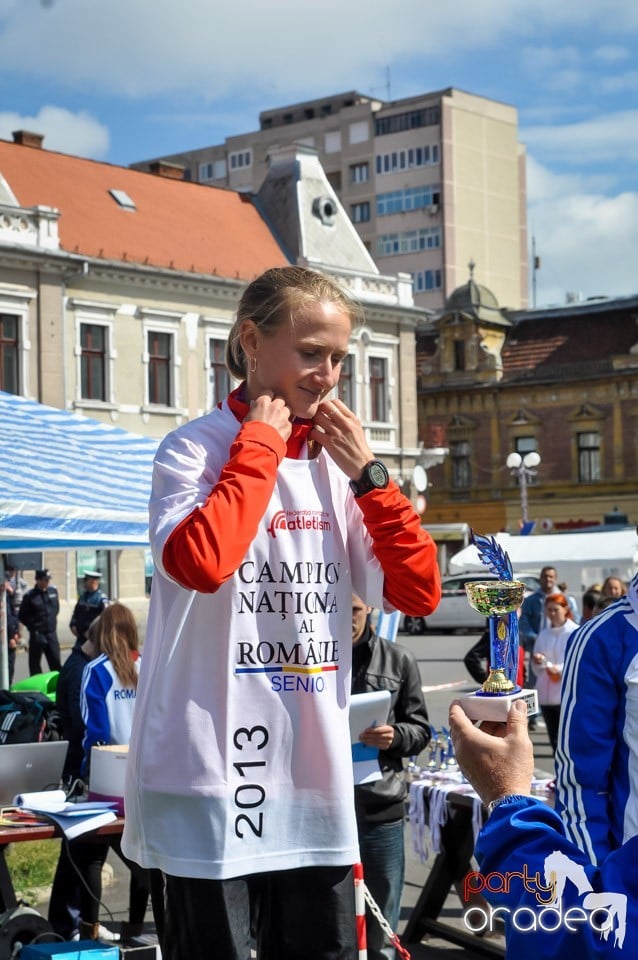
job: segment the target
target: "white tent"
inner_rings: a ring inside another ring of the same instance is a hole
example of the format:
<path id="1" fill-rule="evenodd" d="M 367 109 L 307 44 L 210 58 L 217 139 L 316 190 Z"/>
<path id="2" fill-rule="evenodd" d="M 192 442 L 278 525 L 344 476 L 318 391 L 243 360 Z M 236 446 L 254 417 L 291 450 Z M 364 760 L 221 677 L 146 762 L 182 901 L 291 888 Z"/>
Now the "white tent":
<path id="1" fill-rule="evenodd" d="M 566 581 L 571 592 L 579 593 L 595 582 L 601 581 L 608 575 L 618 576 L 625 580 L 631 579 L 638 564 L 638 536 L 634 527 L 619 530 L 527 536 L 515 536 L 505 533 L 495 533 L 495 540 L 509 556 L 514 572 L 539 572 L 544 565 L 556 566 L 559 581 Z M 471 572 L 485 570 L 474 545 L 470 545 L 451 557 L 449 564 L 450 573 Z"/>

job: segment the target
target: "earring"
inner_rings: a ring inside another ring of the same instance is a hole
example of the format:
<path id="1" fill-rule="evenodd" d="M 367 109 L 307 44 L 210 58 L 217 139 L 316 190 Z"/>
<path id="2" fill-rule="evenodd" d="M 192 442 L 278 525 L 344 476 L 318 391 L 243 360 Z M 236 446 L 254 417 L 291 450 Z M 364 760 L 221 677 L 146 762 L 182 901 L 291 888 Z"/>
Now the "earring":
<path id="1" fill-rule="evenodd" d="M 257 368 L 257 364 L 256 357 L 254 356 L 250 356 L 249 359 L 249 372 L 254 374 L 256 372 Z"/>

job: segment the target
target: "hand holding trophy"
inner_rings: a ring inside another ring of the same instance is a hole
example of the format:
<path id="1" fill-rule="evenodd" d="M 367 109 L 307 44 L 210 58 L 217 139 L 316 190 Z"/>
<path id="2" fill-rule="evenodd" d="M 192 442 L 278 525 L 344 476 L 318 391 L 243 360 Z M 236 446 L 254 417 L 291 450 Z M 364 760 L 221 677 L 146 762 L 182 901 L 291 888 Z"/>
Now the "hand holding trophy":
<path id="1" fill-rule="evenodd" d="M 537 693 L 535 689 L 522 689 L 516 682 L 519 647 L 518 619 L 516 612 L 524 599 L 525 583 L 514 579 L 510 559 L 493 537 L 478 536 L 472 530 L 472 541 L 477 547 L 480 559 L 498 579 L 467 583 L 465 587 L 469 602 L 474 609 L 488 618 L 490 635 L 490 667 L 488 676 L 478 691 L 460 698 L 464 711 L 473 720 L 505 721 L 512 703 L 515 699 L 524 699 L 527 704 L 528 716 L 538 713 Z"/>

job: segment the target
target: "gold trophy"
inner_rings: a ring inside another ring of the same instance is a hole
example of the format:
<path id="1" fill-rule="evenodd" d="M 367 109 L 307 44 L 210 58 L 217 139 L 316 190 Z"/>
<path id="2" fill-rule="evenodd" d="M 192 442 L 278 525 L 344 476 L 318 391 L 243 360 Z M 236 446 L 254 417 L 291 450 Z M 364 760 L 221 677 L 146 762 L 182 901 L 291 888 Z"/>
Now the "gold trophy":
<path id="1" fill-rule="evenodd" d="M 525 699 L 529 716 L 538 713 L 537 693 L 535 689 L 522 689 L 516 682 L 519 648 L 518 620 L 516 612 L 522 603 L 525 591 L 525 583 L 513 579 L 509 558 L 492 538 L 481 538 L 472 533 L 472 538 L 479 550 L 479 556 L 500 579 L 466 583 L 465 588 L 469 603 L 476 611 L 488 618 L 490 637 L 490 667 L 488 676 L 478 691 L 460 698 L 465 713 L 473 720 L 505 721 L 512 703 L 515 699 Z"/>

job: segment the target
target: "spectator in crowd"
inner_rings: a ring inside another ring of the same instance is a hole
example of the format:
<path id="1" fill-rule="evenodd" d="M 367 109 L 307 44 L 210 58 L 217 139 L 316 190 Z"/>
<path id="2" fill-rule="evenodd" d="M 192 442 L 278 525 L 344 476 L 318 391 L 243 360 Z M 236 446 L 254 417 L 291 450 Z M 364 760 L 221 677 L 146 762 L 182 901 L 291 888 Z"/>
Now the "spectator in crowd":
<path id="1" fill-rule="evenodd" d="M 602 587 L 602 593 L 604 597 L 614 600 L 618 599 L 627 594 L 627 588 L 622 579 L 616 576 L 608 576 L 604 581 Z"/>
<path id="2" fill-rule="evenodd" d="M 57 618 L 60 610 L 58 591 L 51 583 L 51 575 L 48 569 L 40 569 L 35 572 L 35 586 L 25 594 L 20 605 L 18 617 L 21 623 L 25 625 L 29 633 L 28 655 L 30 676 L 41 673 L 41 662 L 43 653 L 51 671 L 59 671 L 61 667 L 60 648 L 57 633 Z"/>
<path id="3" fill-rule="evenodd" d="M 74 636 L 82 643 L 86 640 L 87 632 L 90 623 L 99 616 L 109 603 L 107 596 L 100 589 L 101 574 L 97 571 L 85 571 L 84 576 L 84 588 L 75 605 L 70 622 L 70 629 Z"/>
<path id="4" fill-rule="evenodd" d="M 288 960 L 349 960 L 357 955 L 352 866 L 359 858 L 348 720 L 350 689 L 352 592 L 371 604 L 425 617 L 441 598 L 436 547 L 413 508 L 371 450 L 361 422 L 333 392 L 336 388 L 359 310 L 333 279 L 297 266 L 270 269 L 245 287 L 227 345 L 227 367 L 241 385 L 207 415 L 176 428 L 160 445 L 154 464 L 149 524 L 155 571 L 127 772 L 124 851 L 138 862 L 164 870 L 167 910 L 162 952 L 164 960 L 209 960 L 211 941 L 220 957 L 248 957 L 251 931 L 255 933 L 258 955 Z"/>
<path id="5" fill-rule="evenodd" d="M 8 589 L 6 583 L 0 583 L 0 602 L 5 602 L 6 626 L 6 633 L 8 656 L 8 685 L 12 685 L 15 668 L 15 659 L 20 636 L 20 624 L 15 611 L 12 592 Z"/>
<path id="6" fill-rule="evenodd" d="M 21 575 L 21 574 L 13 565 L 5 566 L 5 579 L 7 587 L 13 598 L 14 612 L 18 615 L 20 605 L 24 596 L 28 589 L 27 583 Z"/>
<path id="7" fill-rule="evenodd" d="M 635 695 L 638 654 L 638 573 L 632 580 L 627 594 L 616 600 L 583 625 L 570 637 L 565 660 L 562 694 L 563 707 L 556 758 L 557 784 L 556 808 L 561 812 L 568 835 L 594 863 L 601 864 L 609 854 L 638 834 L 638 791 L 635 773 L 638 768 L 638 700 Z"/>
<path id="8" fill-rule="evenodd" d="M 488 819 L 481 830 L 475 850 L 480 870 L 466 876 L 466 888 L 481 892 L 506 924 L 506 955 L 521 960 L 536 960 L 541 957 L 568 960 L 577 955 L 582 960 L 622 957 L 624 940 L 631 944 L 638 934 L 638 873 L 635 867 L 638 850 L 637 835 L 620 848 L 610 853 L 597 865 L 566 836 L 562 820 L 544 799 L 530 796 L 534 764 L 532 745 L 527 732 L 527 707 L 519 701 L 513 704 L 506 724 L 486 723 L 474 727 L 456 700 L 451 706 L 449 720 L 457 762 L 488 810 Z M 484 917 L 486 928 L 492 920 L 488 912 Z M 554 900 L 550 904 L 548 894 L 553 888 Z"/>
<path id="9" fill-rule="evenodd" d="M 69 743 L 63 774 L 64 786 L 73 793 L 81 792 L 81 770 L 84 757 L 83 742 L 85 729 L 80 706 L 80 693 L 84 668 L 97 653 L 97 631 L 99 620 L 95 619 L 89 626 L 86 640 L 82 643 L 78 639 L 62 666 L 56 690 L 56 705 L 61 720 L 63 737 Z M 84 905 L 87 897 L 86 884 L 83 877 L 89 875 L 95 854 L 94 845 L 87 842 L 83 840 L 62 842 L 50 897 L 48 919 L 55 933 L 64 940 L 75 939 L 79 934 Z M 85 907 L 84 912 L 88 918 L 90 910 Z"/>
<path id="10" fill-rule="evenodd" d="M 387 722 L 362 731 L 359 738 L 366 745 L 378 749 L 382 779 L 354 787 L 360 852 L 365 884 L 393 932 L 397 932 L 405 870 L 404 835 L 405 804 L 407 789 L 403 774 L 403 758 L 419 754 L 429 742 L 431 734 L 418 666 L 412 653 L 399 645 L 376 636 L 369 622 L 370 608 L 357 595 L 352 596 L 352 628 L 353 656 L 351 693 L 356 694 L 389 689 L 391 699 Z M 367 910 L 367 947 L 369 960 L 394 960 L 396 953 L 377 919 Z"/>
<path id="11" fill-rule="evenodd" d="M 583 594 L 581 602 L 582 608 L 581 623 L 586 622 L 594 617 L 599 610 L 599 604 L 602 597 L 602 592 L 590 586 Z"/>
<path id="12" fill-rule="evenodd" d="M 536 638 L 541 630 L 550 625 L 545 615 L 545 601 L 548 596 L 558 591 L 558 578 L 556 569 L 552 566 L 548 565 L 543 567 L 539 575 L 540 587 L 535 592 L 528 595 L 523 601 L 519 623 L 520 642 L 525 651 L 527 660 L 526 683 L 528 687 L 534 687 L 536 683 L 536 675 L 531 667 L 531 659 Z M 568 597 L 568 601 L 572 610 L 574 620 L 578 623 L 579 615 L 575 601 L 572 597 Z M 536 719 L 532 718 L 529 725 L 530 730 L 536 728 Z"/>
<path id="13" fill-rule="evenodd" d="M 537 686 L 538 698 L 553 753 L 556 752 L 561 704 L 561 681 L 568 637 L 577 629 L 566 596 L 560 592 L 548 596 L 545 601 L 545 616 L 551 625 L 542 629 L 536 638 L 532 655 L 532 669 L 537 677 Z"/>

